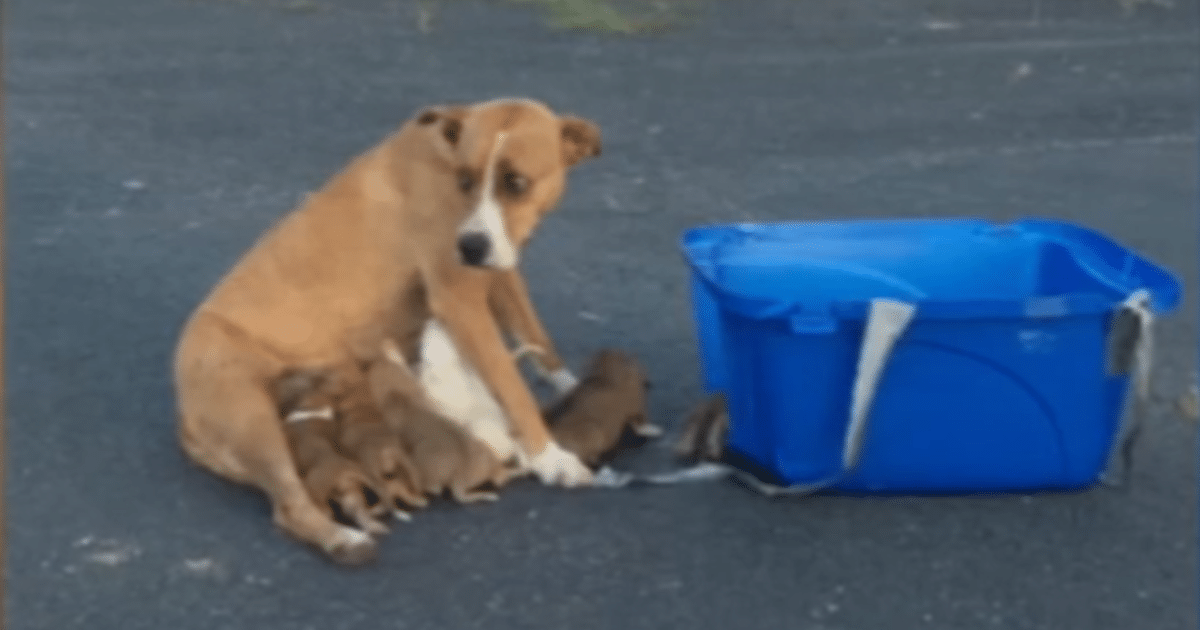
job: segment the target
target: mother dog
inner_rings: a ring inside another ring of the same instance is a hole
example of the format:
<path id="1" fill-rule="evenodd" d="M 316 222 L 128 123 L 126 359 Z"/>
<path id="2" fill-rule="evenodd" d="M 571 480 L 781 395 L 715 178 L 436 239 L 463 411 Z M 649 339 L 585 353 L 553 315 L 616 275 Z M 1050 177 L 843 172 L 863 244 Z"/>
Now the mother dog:
<path id="1" fill-rule="evenodd" d="M 350 365 L 356 344 L 380 342 L 386 334 L 410 348 L 430 317 L 438 319 L 502 405 L 532 470 L 544 483 L 573 486 L 590 483 L 589 469 L 552 440 L 534 398 L 520 374 L 502 337 L 505 332 L 542 349 L 541 366 L 563 390 L 574 383 L 537 317 L 517 267 L 519 254 L 541 219 L 561 198 L 569 168 L 600 153 L 600 130 L 588 120 L 558 115 L 536 100 L 503 99 L 469 105 L 426 108 L 374 148 L 361 155 L 260 238 L 199 305 L 183 328 L 174 359 L 179 439 L 188 457 L 222 477 L 263 490 L 271 501 L 274 523 L 300 540 L 317 546 L 338 562 L 355 565 L 374 558 L 376 543 L 362 531 L 338 524 L 315 505 L 300 481 L 267 384 L 286 368 Z"/>

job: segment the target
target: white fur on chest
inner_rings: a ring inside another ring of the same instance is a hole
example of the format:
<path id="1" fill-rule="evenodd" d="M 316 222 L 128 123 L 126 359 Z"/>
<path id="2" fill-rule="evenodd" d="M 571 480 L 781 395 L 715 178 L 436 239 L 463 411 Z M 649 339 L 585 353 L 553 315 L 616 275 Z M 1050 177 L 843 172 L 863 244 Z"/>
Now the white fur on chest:
<path id="1" fill-rule="evenodd" d="M 421 336 L 420 360 L 416 368 L 417 376 L 426 394 L 446 418 L 455 422 L 490 447 L 502 462 L 515 457 L 522 462 L 527 459 L 510 432 L 508 420 L 503 410 L 473 366 L 462 357 L 450 336 L 440 322 L 430 319 Z"/>

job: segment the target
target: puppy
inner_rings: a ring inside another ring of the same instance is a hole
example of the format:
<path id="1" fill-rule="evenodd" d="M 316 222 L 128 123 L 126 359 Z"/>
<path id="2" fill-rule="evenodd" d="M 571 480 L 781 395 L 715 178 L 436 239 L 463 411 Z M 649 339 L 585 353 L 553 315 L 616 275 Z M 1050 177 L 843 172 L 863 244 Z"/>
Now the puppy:
<path id="1" fill-rule="evenodd" d="M 729 420 L 726 400 L 723 394 L 718 393 L 691 411 L 684 421 L 684 430 L 675 448 L 675 456 L 684 462 L 721 461 L 724 455 L 724 446 L 727 433 Z"/>
<path id="2" fill-rule="evenodd" d="M 339 427 L 338 442 L 342 449 L 364 468 L 381 493 L 383 501 L 393 509 L 393 515 L 401 521 L 411 520 L 406 507 L 423 508 L 429 503 L 420 490 L 422 483 L 419 472 L 397 435 L 387 424 L 371 393 L 369 385 L 364 375 L 348 386 L 336 409 Z"/>
<path id="3" fill-rule="evenodd" d="M 412 459 L 424 493 L 437 497 L 448 491 L 453 499 L 461 504 L 498 500 L 498 494 L 478 489 L 489 482 L 498 490 L 522 470 L 507 466 L 497 458 L 492 449 L 452 422 L 429 410 L 415 377 L 399 353 L 390 348 L 385 358 L 372 364 L 368 372 L 368 382 L 373 397 L 390 426 L 396 431 L 404 447 Z"/>
<path id="4" fill-rule="evenodd" d="M 627 428 L 639 437 L 650 438 L 661 436 L 662 430 L 648 421 L 646 414 L 648 379 L 642 366 L 631 355 L 615 350 L 602 350 L 595 355 L 581 383 L 564 398 L 543 411 L 555 440 L 590 466 L 598 466 L 618 446 Z"/>
<path id="5" fill-rule="evenodd" d="M 329 373 L 313 370 L 287 370 L 274 380 L 270 389 L 279 407 L 280 414 L 284 419 L 284 429 L 301 478 L 311 497 L 332 519 L 335 505 L 363 530 L 374 535 L 386 534 L 389 529 L 376 519 L 381 507 L 378 489 L 359 465 L 339 452 L 336 445 L 335 401 L 328 388 Z"/>

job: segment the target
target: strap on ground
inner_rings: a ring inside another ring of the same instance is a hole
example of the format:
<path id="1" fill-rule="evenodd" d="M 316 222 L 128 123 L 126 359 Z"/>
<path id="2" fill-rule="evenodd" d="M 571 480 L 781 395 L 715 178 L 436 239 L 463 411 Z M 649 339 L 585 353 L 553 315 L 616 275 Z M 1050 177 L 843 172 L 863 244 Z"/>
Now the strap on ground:
<path id="1" fill-rule="evenodd" d="M 852 395 L 851 405 L 844 442 L 840 471 L 827 479 L 786 486 L 773 485 L 730 465 L 718 462 L 706 462 L 690 467 L 655 474 L 643 475 L 617 471 L 609 467 L 602 468 L 594 477 L 594 486 L 603 488 L 707 482 L 731 477 L 766 496 L 798 496 L 812 494 L 831 487 L 854 471 L 859 461 L 866 433 L 868 421 L 878 386 L 896 343 L 915 317 L 916 309 L 913 304 L 887 299 L 872 300 L 863 338 Z"/>

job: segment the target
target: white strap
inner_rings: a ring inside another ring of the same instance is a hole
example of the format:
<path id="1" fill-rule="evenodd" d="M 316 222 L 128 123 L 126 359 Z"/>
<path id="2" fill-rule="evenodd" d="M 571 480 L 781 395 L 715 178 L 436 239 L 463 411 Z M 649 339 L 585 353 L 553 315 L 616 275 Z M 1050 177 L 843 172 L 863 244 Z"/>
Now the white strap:
<path id="1" fill-rule="evenodd" d="M 512 351 L 512 356 L 515 361 L 519 361 L 523 359 L 527 356 L 542 356 L 545 354 L 545 350 L 541 347 L 530 343 L 522 343 Z"/>
<path id="2" fill-rule="evenodd" d="M 297 423 L 312 420 L 334 421 L 335 415 L 332 406 L 327 406 L 315 409 L 301 409 L 290 412 L 284 419 L 285 423 Z"/>
<path id="3" fill-rule="evenodd" d="M 843 454 L 843 467 L 849 470 L 857 464 L 861 449 L 870 409 L 873 403 L 881 376 L 896 342 L 915 316 L 916 308 L 912 304 L 886 299 L 872 300 L 869 318 L 867 323 L 854 386 L 850 422 L 845 440 Z"/>
<path id="4" fill-rule="evenodd" d="M 1150 306 L 1151 295 L 1146 289 L 1133 292 L 1120 306 L 1118 312 L 1131 313 L 1136 319 L 1136 334 L 1132 351 L 1133 364 L 1130 373 L 1134 396 L 1126 401 L 1101 480 L 1108 485 L 1121 485 L 1128 481 L 1132 462 L 1132 449 L 1141 430 L 1146 409 L 1150 396 L 1150 380 L 1153 363 L 1153 337 L 1154 315 Z M 1108 352 L 1113 353 L 1131 352 L 1129 348 L 1117 348 L 1110 345 Z M 1121 460 L 1122 475 L 1119 481 L 1114 473 L 1118 466 L 1118 460 Z M 1111 334 L 1121 334 L 1119 330 L 1113 330 Z"/>
<path id="5" fill-rule="evenodd" d="M 1148 291 L 1143 289 L 1134 293 L 1123 305 L 1135 313 L 1139 319 L 1139 335 L 1136 354 L 1136 383 L 1138 399 L 1144 401 L 1149 400 L 1150 394 L 1151 371 L 1153 364 L 1153 334 L 1154 316 L 1150 306 L 1151 297 Z"/>

